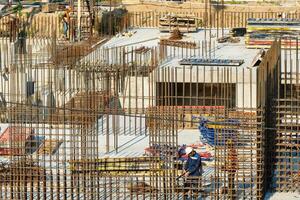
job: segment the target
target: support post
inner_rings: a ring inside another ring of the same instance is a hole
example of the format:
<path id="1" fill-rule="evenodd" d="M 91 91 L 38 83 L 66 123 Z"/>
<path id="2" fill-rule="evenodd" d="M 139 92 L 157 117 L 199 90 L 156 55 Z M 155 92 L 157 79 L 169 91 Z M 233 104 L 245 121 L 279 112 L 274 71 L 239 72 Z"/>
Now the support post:
<path id="1" fill-rule="evenodd" d="M 77 40 L 80 41 L 81 37 L 81 0 L 78 0 L 78 4 L 77 17 Z"/>

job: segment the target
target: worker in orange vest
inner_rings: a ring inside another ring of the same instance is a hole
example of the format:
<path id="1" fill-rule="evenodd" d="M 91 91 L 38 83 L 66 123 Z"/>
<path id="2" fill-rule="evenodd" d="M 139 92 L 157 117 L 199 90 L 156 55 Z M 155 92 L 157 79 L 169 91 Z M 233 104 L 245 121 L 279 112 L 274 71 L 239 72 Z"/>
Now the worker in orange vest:
<path id="1" fill-rule="evenodd" d="M 62 18 L 63 26 L 64 37 L 67 39 L 68 39 L 68 35 L 70 20 L 70 16 L 71 8 L 68 6 L 67 6 L 63 16 Z"/>

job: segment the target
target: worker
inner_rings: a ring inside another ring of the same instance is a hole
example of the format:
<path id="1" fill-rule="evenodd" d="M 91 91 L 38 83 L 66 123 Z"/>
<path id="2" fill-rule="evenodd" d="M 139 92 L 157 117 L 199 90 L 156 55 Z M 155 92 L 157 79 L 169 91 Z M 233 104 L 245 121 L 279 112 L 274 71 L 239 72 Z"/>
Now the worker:
<path id="1" fill-rule="evenodd" d="M 8 0 L 7 6 L 10 7 L 12 6 L 12 0 Z"/>
<path id="2" fill-rule="evenodd" d="M 235 177 L 237 172 L 238 166 L 238 164 L 237 151 L 236 151 L 234 143 L 232 139 L 228 139 L 226 143 L 226 148 L 227 154 L 225 158 L 225 164 L 222 168 L 226 173 L 227 171 L 227 178 L 228 186 L 225 190 L 228 195 L 228 198 L 226 199 L 236 199 Z"/>
<path id="3" fill-rule="evenodd" d="M 26 54 L 27 50 L 26 52 L 26 43 L 27 33 L 26 28 L 27 26 L 25 22 L 21 22 L 21 28 L 18 34 L 18 38 L 19 52 L 21 54 Z"/>
<path id="4" fill-rule="evenodd" d="M 70 16 L 69 15 L 71 11 L 71 8 L 68 6 L 67 6 L 63 16 L 62 18 L 63 26 L 63 30 L 65 39 L 68 39 L 68 33 L 70 20 Z"/>
<path id="5" fill-rule="evenodd" d="M 186 177 L 184 187 L 184 199 L 187 199 L 188 195 L 189 190 L 190 191 L 192 192 L 195 199 L 197 199 L 200 185 L 200 179 L 202 172 L 202 167 L 201 158 L 199 154 L 191 147 L 187 147 L 186 150 L 186 154 L 188 155 L 188 159 L 185 165 L 184 170 L 184 176 Z"/>

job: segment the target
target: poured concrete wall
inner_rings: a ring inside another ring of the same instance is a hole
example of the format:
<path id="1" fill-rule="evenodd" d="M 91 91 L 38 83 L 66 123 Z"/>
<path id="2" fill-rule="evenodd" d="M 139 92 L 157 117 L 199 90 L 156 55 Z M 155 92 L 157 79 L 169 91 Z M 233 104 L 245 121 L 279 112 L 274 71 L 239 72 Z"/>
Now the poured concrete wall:
<path id="1" fill-rule="evenodd" d="M 163 82 L 186 83 L 186 84 L 193 83 L 204 83 L 207 85 L 211 84 L 224 83 L 235 83 L 235 97 L 236 107 L 251 108 L 256 108 L 256 68 L 249 68 L 227 67 L 206 67 L 200 66 L 198 67 L 194 66 L 192 67 L 187 67 L 183 68 L 181 67 L 159 68 L 154 72 L 155 82 Z"/>

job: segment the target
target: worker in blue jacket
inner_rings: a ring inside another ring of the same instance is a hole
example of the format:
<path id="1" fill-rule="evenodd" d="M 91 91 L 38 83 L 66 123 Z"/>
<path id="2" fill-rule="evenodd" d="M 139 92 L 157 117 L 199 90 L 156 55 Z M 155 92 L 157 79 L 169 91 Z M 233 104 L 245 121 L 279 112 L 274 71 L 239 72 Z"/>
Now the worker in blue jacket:
<path id="1" fill-rule="evenodd" d="M 186 178 L 185 185 L 184 196 L 185 200 L 188 196 L 188 192 L 191 191 L 195 199 L 197 199 L 201 184 L 200 185 L 201 181 L 200 179 L 202 172 L 202 167 L 201 158 L 199 154 L 191 147 L 187 147 L 186 150 L 186 154 L 188 155 L 188 159 L 185 165 L 184 170 L 184 174 Z"/>

